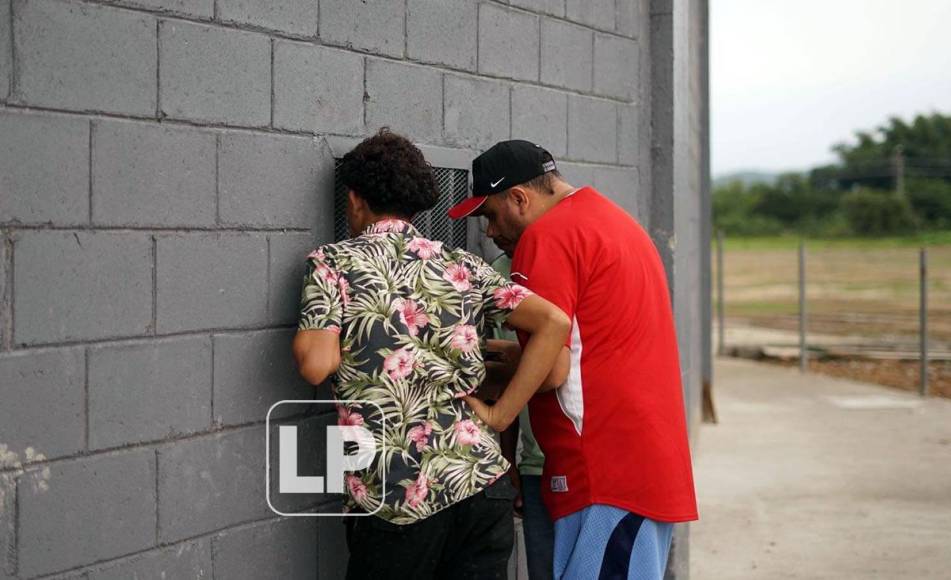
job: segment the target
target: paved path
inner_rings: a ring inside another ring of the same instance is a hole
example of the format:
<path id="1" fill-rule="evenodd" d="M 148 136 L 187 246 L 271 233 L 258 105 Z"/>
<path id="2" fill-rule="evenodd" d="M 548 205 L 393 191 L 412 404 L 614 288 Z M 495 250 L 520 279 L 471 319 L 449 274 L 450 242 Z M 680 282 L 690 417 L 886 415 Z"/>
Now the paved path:
<path id="1" fill-rule="evenodd" d="M 915 579 L 951 579 L 951 401 L 939 399 L 920 400 L 917 396 L 877 386 L 814 375 L 802 376 L 795 370 L 745 361 L 717 360 L 714 391 L 720 425 L 702 425 L 693 455 L 702 520 L 691 527 L 691 580 L 725 580 L 742 578 Z"/>

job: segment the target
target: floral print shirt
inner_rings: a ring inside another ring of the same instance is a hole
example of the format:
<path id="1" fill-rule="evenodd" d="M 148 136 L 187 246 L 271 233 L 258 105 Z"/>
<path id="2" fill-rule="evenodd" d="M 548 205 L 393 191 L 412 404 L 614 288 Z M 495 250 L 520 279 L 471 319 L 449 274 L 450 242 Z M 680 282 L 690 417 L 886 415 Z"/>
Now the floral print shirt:
<path id="1" fill-rule="evenodd" d="M 493 434 L 461 398 L 479 388 L 485 376 L 481 338 L 492 325 L 502 322 L 530 292 L 508 281 L 478 257 L 461 250 L 451 250 L 421 236 L 410 223 L 400 220 L 382 220 L 370 225 L 360 237 L 320 247 L 308 256 L 309 269 L 303 285 L 299 329 L 324 329 L 340 333 L 342 361 L 333 378 L 335 400 L 366 400 L 376 404 L 338 404 L 338 424 L 365 426 L 374 436 L 378 453 L 369 469 L 346 474 L 347 506 L 361 508 L 395 524 L 409 524 L 425 518 L 484 489 L 509 469 Z"/>

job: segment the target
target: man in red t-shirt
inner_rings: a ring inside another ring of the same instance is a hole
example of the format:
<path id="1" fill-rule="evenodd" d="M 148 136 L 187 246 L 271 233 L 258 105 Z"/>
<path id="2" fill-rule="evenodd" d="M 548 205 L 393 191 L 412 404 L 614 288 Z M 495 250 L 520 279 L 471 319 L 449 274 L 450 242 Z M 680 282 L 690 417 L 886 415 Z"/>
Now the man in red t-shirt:
<path id="1" fill-rule="evenodd" d="M 556 389 L 537 393 L 529 403 L 532 427 L 546 458 L 542 480 L 544 501 L 555 524 L 555 578 L 663 578 L 674 523 L 698 519 L 674 324 L 664 266 L 650 238 L 634 218 L 592 187 L 575 188 L 561 178 L 551 154 L 535 144 L 518 140 L 498 143 L 473 161 L 473 196 L 450 210 L 450 217 L 482 216 L 487 222 L 486 234 L 512 259 L 512 278 L 562 309 L 572 320 L 572 330 L 566 350 L 570 370 L 567 381 Z M 470 399 L 477 413 L 493 427 L 505 429 L 497 417 L 513 415 L 504 393 L 494 407 Z"/>

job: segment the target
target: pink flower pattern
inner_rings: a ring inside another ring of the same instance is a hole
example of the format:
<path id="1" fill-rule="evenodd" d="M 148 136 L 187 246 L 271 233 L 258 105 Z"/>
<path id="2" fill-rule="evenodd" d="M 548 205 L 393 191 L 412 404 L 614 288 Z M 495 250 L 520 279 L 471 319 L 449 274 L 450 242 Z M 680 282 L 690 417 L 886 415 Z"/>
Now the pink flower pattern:
<path id="1" fill-rule="evenodd" d="M 392 380 L 399 380 L 405 378 L 413 372 L 416 362 L 413 353 L 406 347 L 390 354 L 385 357 L 383 366 Z"/>
<path id="2" fill-rule="evenodd" d="M 454 263 L 447 266 L 446 271 L 443 275 L 443 279 L 451 283 L 455 290 L 462 292 L 467 291 L 471 289 L 470 275 L 468 270 L 464 266 Z"/>
<path id="3" fill-rule="evenodd" d="M 338 278 L 338 277 L 335 271 L 324 263 L 319 263 L 314 273 L 315 276 L 318 276 L 322 279 L 329 282 L 336 283 Z"/>
<path id="4" fill-rule="evenodd" d="M 368 233 L 397 233 L 407 231 L 411 226 L 409 223 L 402 220 L 394 219 L 383 219 L 371 224 L 368 228 Z"/>
<path id="5" fill-rule="evenodd" d="M 465 353 L 470 353 L 478 347 L 479 340 L 477 331 L 475 327 L 470 325 L 460 325 L 454 328 L 451 343 L 452 347 Z"/>
<path id="6" fill-rule="evenodd" d="M 342 405 L 337 405 L 338 421 L 338 426 L 364 426 L 364 417 L 359 413 Z"/>
<path id="7" fill-rule="evenodd" d="M 429 479 L 424 473 L 420 473 L 416 481 L 412 483 L 406 488 L 405 495 L 405 500 L 410 507 L 417 508 L 426 498 L 429 492 Z"/>
<path id="8" fill-rule="evenodd" d="M 411 428 L 407 434 L 408 442 L 415 445 L 417 452 L 422 452 L 428 443 L 432 430 L 432 426 L 430 422 L 426 422 L 421 425 Z"/>
<path id="9" fill-rule="evenodd" d="M 350 295 L 350 286 L 348 281 L 344 276 L 340 275 L 337 280 L 338 287 L 340 292 L 341 300 L 343 307 L 346 308 L 349 304 L 351 300 Z"/>
<path id="10" fill-rule="evenodd" d="M 366 484 L 358 477 L 349 473 L 346 477 L 347 486 L 351 496 L 358 502 L 362 502 L 366 500 L 368 493 Z"/>
<path id="11" fill-rule="evenodd" d="M 433 241 L 420 237 L 415 237 L 408 243 L 407 248 L 417 254 L 420 259 L 427 260 L 432 258 L 441 252 L 443 243 L 439 241 Z"/>
<path id="12" fill-rule="evenodd" d="M 471 420 L 467 419 L 457 422 L 454 427 L 457 442 L 461 445 L 475 445 L 479 443 L 481 435 L 481 429 Z"/>
<path id="13" fill-rule="evenodd" d="M 516 284 L 512 284 L 508 286 L 496 289 L 493 293 L 493 297 L 498 308 L 508 310 L 514 310 L 527 297 L 532 294 L 528 289 Z"/>
<path id="14" fill-rule="evenodd" d="M 428 316 L 417 303 L 412 300 L 399 298 L 393 303 L 399 314 L 400 321 L 407 327 L 409 335 L 414 337 L 418 335 L 420 329 L 424 328 L 430 321 Z"/>

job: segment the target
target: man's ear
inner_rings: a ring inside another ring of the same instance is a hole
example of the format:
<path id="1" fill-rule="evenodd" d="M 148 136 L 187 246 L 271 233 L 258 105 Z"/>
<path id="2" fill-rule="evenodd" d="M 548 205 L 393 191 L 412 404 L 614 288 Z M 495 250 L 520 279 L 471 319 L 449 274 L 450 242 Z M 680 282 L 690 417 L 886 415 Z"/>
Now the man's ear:
<path id="1" fill-rule="evenodd" d="M 366 201 L 363 199 L 352 190 L 348 190 L 346 214 L 351 235 L 357 235 L 363 227 L 368 207 Z"/>
<path id="2" fill-rule="evenodd" d="M 509 190 L 508 195 L 510 200 L 516 207 L 517 211 L 521 214 L 525 214 L 528 210 L 531 204 L 531 197 L 529 191 L 519 186 L 515 186 Z"/>
<path id="3" fill-rule="evenodd" d="M 367 212 L 368 208 L 367 202 L 352 189 L 348 191 L 348 201 L 350 209 L 352 215 L 362 218 Z"/>
<path id="4" fill-rule="evenodd" d="M 348 196 L 348 200 L 351 206 L 351 209 L 355 210 L 360 207 L 363 202 L 363 200 L 356 194 L 354 190 L 350 189 L 347 194 Z"/>

